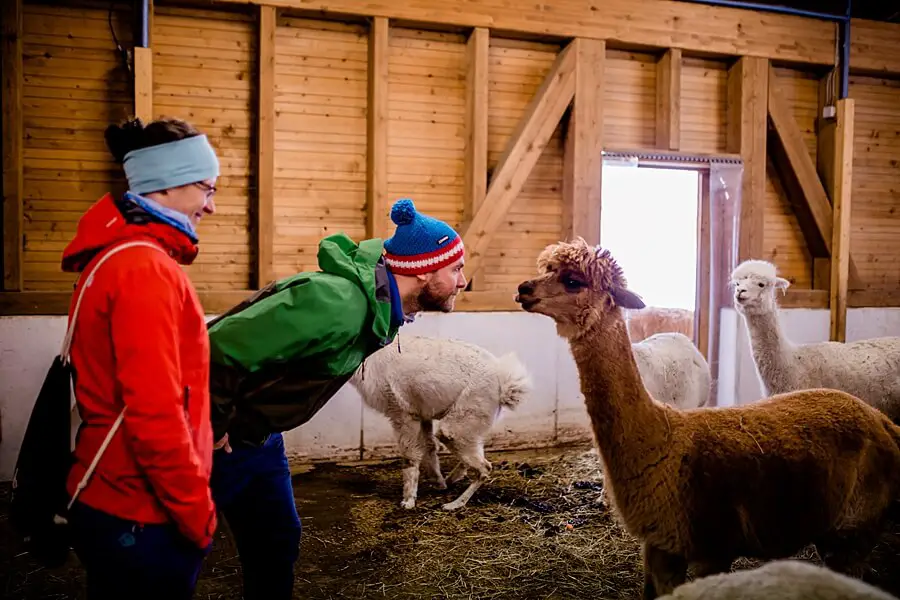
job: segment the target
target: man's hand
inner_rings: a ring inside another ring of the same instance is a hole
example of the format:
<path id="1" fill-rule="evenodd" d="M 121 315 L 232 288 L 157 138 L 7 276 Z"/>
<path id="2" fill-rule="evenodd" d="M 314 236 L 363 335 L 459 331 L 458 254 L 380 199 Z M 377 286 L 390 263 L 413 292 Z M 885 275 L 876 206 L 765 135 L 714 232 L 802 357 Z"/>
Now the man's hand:
<path id="1" fill-rule="evenodd" d="M 228 434 L 226 433 L 214 446 L 214 450 L 218 450 L 224 448 L 226 453 L 231 453 L 232 449 L 228 441 Z"/>

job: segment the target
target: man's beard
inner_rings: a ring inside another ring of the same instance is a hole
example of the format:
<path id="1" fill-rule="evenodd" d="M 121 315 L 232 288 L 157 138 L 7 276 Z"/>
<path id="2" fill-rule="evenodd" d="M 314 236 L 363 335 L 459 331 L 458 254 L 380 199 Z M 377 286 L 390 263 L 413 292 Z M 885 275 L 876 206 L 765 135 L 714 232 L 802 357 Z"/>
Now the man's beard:
<path id="1" fill-rule="evenodd" d="M 443 312 L 448 313 L 452 311 L 454 306 L 455 292 L 448 295 L 444 295 L 437 292 L 432 286 L 426 285 L 417 297 L 417 303 L 419 311 Z"/>

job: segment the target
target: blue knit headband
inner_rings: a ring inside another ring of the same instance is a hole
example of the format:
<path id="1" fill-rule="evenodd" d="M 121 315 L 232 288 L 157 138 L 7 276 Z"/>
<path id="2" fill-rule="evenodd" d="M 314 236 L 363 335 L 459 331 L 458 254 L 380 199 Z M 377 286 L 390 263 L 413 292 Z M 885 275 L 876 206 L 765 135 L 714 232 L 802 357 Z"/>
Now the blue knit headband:
<path id="1" fill-rule="evenodd" d="M 131 151 L 125 155 L 123 164 L 130 191 L 136 194 L 144 194 L 177 187 L 213 178 L 219 176 L 219 163 L 214 151 L 205 135 L 198 135 L 175 141 Z"/>

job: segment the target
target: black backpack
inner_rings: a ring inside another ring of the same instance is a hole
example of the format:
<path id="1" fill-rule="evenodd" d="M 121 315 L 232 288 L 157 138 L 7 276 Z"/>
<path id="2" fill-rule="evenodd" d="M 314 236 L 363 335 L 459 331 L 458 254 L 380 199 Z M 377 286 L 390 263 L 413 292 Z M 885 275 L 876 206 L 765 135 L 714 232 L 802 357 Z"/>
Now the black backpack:
<path id="1" fill-rule="evenodd" d="M 94 273 L 107 258 L 125 248 L 135 246 L 149 246 L 161 250 L 158 246 L 149 242 L 135 241 L 116 246 L 99 260 L 87 277 L 76 304 L 60 353 L 53 360 L 32 410 L 16 463 L 12 481 L 10 516 L 14 528 L 27 552 L 39 563 L 48 568 L 60 567 L 66 560 L 70 549 L 70 538 L 67 517 L 68 511 L 94 471 L 96 465 L 124 418 L 124 408 L 114 423 L 72 498 L 68 498 L 66 482 L 73 460 L 71 448 L 72 382 L 74 374 L 69 354 L 77 317 L 84 291 L 92 285 Z"/>

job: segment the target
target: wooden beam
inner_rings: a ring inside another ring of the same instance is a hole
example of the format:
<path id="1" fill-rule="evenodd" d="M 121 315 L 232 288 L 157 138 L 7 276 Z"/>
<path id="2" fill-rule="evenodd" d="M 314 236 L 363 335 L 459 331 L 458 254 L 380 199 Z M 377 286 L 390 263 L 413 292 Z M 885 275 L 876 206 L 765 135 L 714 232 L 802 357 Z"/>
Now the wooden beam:
<path id="1" fill-rule="evenodd" d="M 451 0 L 402 2 L 398 0 L 224 0 L 235 4 L 260 3 L 309 11 L 311 15 L 322 12 L 340 15 L 377 16 L 422 24 L 436 24 L 463 27 L 488 27 L 496 31 L 518 32 L 566 39 L 578 37 L 606 40 L 607 46 L 658 48 L 678 47 L 690 52 L 722 56 L 750 55 L 780 61 L 824 65 L 833 65 L 836 31 L 833 23 L 794 15 L 766 14 L 762 19 L 759 12 L 730 7 L 710 6 L 667 0 L 618 0 L 605 2 L 578 0 L 555 0 L 551 2 L 511 2 L 507 0 Z"/>
<path id="2" fill-rule="evenodd" d="M 772 125 L 771 147 L 775 166 L 795 211 L 811 253 L 815 256 L 832 256 L 833 221 L 832 208 L 827 194 L 789 106 L 780 90 L 774 69 L 769 68 L 768 115 Z M 859 286 L 859 277 L 851 256 L 849 267 L 851 287 L 855 289 Z"/>
<path id="3" fill-rule="evenodd" d="M 820 290 L 793 288 L 789 288 L 784 295 L 778 294 L 776 300 L 781 308 L 809 308 L 828 309 L 829 295 L 827 290 Z"/>
<path id="4" fill-rule="evenodd" d="M 72 292 L 64 291 L 27 291 L 25 292 L 10 292 L 0 293 L 0 316 L 25 315 L 37 315 L 56 316 L 68 314 Z M 224 312 L 256 292 L 255 290 L 214 291 L 207 290 L 198 290 L 198 295 L 205 314 L 217 314 Z"/>
<path id="5" fill-rule="evenodd" d="M 2 96 L 0 100 L 2 111 L 2 144 L 3 210 L 3 290 L 21 290 L 23 286 L 24 204 L 23 153 L 24 136 L 22 111 L 24 79 L 23 74 L 23 15 L 22 0 L 4 0 L 0 15 L 2 19 L 2 63 Z"/>
<path id="6" fill-rule="evenodd" d="M 519 193 L 573 97 L 575 90 L 575 62 L 574 42 L 570 44 L 561 51 L 508 141 L 504 153 L 499 160 L 483 203 L 475 215 L 471 224 L 463 233 L 467 257 L 467 271 L 471 277 L 482 267 L 485 253 L 500 222 Z"/>
<path id="7" fill-rule="evenodd" d="M 743 161 L 743 177 L 740 200 L 741 204 L 738 261 L 762 257 L 763 251 L 765 194 L 766 182 L 766 102 L 768 82 L 768 63 L 766 59 L 745 56 L 739 59 L 729 70 L 727 78 L 727 134 L 726 145 L 729 152 L 740 153 Z"/>
<path id="8" fill-rule="evenodd" d="M 463 219 L 463 231 L 467 228 L 484 201 L 487 187 L 488 141 L 489 58 L 490 33 L 487 28 L 475 28 L 468 39 L 467 48 L 467 77 L 465 125 L 466 129 L 465 164 L 465 189 Z M 471 290 L 480 291 L 484 284 L 482 270 L 471 279 Z"/>
<path id="9" fill-rule="evenodd" d="M 831 325 L 830 330 L 830 340 L 842 342 L 846 341 L 846 325 L 848 298 L 850 254 L 850 230 L 852 174 L 854 131 L 854 100 L 850 98 L 837 100 L 837 128 L 835 133 L 833 214 L 832 263 L 830 294 Z"/>
<path id="10" fill-rule="evenodd" d="M 141 119 L 145 124 L 153 120 L 153 57 L 151 48 L 134 47 L 134 87 L 133 91 L 134 97 L 134 113 L 136 117 Z"/>
<path id="11" fill-rule="evenodd" d="M 257 262 L 255 272 L 255 288 L 260 289 L 275 278 L 274 255 L 275 135 L 275 65 L 276 51 L 277 9 L 271 6 L 261 6 L 259 16 L 259 53 L 257 125 L 258 129 L 257 159 L 258 169 L 257 177 L 256 236 L 257 246 L 256 250 Z"/>
<path id="12" fill-rule="evenodd" d="M 575 91 L 565 136 L 563 179 L 563 239 L 569 239 L 580 235 L 590 244 L 600 244 L 601 194 L 602 169 L 605 44 L 602 40 L 579 39 L 573 40 L 575 56 Z"/>
<path id="13" fill-rule="evenodd" d="M 383 17 L 374 17 L 369 32 L 368 59 L 367 143 L 367 223 L 366 234 L 368 238 L 386 238 L 389 232 L 389 209 L 387 197 L 388 112 L 389 20 Z"/>
<path id="14" fill-rule="evenodd" d="M 656 106 L 656 146 L 663 149 L 678 150 L 680 146 L 680 132 L 682 52 L 679 48 L 673 48 L 666 51 L 657 62 Z"/>

